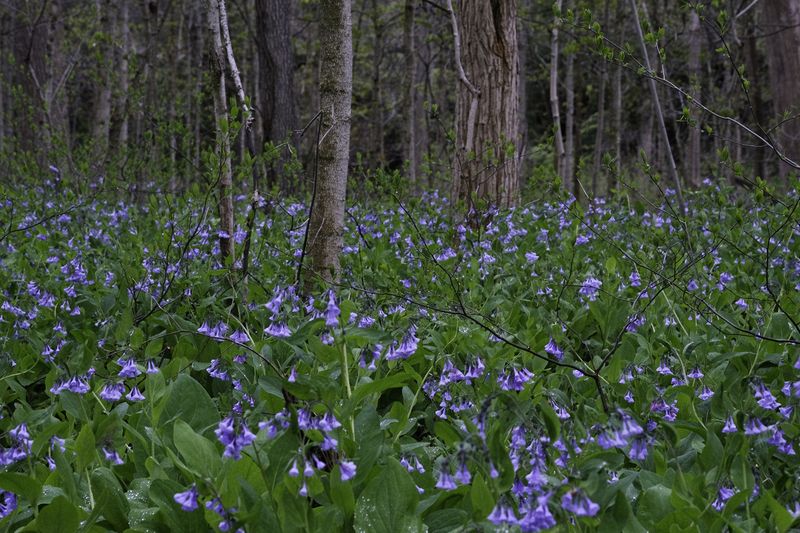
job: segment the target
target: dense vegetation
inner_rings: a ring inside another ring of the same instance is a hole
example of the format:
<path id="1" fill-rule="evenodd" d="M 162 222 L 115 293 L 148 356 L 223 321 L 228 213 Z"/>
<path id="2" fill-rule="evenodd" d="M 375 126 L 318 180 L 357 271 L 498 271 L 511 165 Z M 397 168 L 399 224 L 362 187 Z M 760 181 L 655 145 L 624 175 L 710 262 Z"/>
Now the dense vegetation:
<path id="1" fill-rule="evenodd" d="M 711 184 L 690 195 L 687 218 L 673 210 L 668 191 L 662 204 L 595 201 L 589 208 L 569 201 L 540 202 L 493 214 L 481 230 L 452 224 L 447 201 L 432 193 L 404 204 L 397 197 L 349 207 L 341 285 L 307 299 L 296 284 L 307 210 L 301 203 L 265 199 L 255 213 L 252 268 L 245 279 L 219 264 L 216 211 L 207 196 L 155 196 L 138 206 L 86 196 L 76 198 L 50 184 L 24 192 L 3 188 L 0 216 L 0 331 L 1 529 L 48 531 L 337 531 L 479 531 L 499 528 L 629 531 L 787 531 L 800 515 L 797 458 L 800 364 L 796 347 L 800 270 L 796 195 L 741 200 Z M 239 197 L 236 243 L 245 241 L 248 201 Z"/>

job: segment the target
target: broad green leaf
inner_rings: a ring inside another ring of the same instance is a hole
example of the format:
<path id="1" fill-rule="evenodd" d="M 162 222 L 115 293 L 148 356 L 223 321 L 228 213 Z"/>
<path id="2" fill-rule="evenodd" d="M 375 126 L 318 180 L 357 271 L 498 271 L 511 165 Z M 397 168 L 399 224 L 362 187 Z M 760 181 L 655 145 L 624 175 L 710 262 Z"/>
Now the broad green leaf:
<path id="1" fill-rule="evenodd" d="M 181 420 L 177 420 L 174 425 L 173 440 L 175 446 L 188 467 L 201 476 L 212 479 L 218 472 L 221 465 L 220 453 L 212 441 L 196 433 L 189 424 Z"/>
<path id="2" fill-rule="evenodd" d="M 42 533 L 72 533 L 77 532 L 80 524 L 80 516 L 78 508 L 74 505 L 65 497 L 59 496 L 53 500 L 50 504 L 42 508 L 36 520 L 37 530 Z"/>
<path id="3" fill-rule="evenodd" d="M 380 533 L 407 532 L 420 531 L 420 524 L 418 520 L 410 520 L 414 515 L 419 496 L 415 484 L 406 470 L 395 458 L 389 458 L 385 466 L 375 478 L 371 480 L 358 499 L 355 511 L 355 530 L 359 532 Z"/>

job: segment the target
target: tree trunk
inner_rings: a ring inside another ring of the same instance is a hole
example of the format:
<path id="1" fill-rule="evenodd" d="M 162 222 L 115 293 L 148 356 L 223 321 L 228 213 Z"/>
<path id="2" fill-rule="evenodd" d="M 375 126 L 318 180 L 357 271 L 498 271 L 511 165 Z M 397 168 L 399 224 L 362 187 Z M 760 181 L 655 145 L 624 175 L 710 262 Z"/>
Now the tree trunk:
<path id="1" fill-rule="evenodd" d="M 111 79 L 112 66 L 109 61 L 110 47 L 102 40 L 99 44 L 101 61 L 100 68 L 100 85 L 96 87 L 93 113 L 92 132 L 92 140 L 94 144 L 94 151 L 93 158 L 95 162 L 95 171 L 101 174 L 105 172 L 104 168 L 108 155 L 112 102 Z M 100 17 L 100 23 L 103 28 L 113 25 L 110 16 L 110 6 L 107 0 L 97 0 L 95 5 Z"/>
<path id="2" fill-rule="evenodd" d="M 765 40 L 769 70 L 769 77 L 773 100 L 773 111 L 778 121 L 783 123 L 777 128 L 776 140 L 780 151 L 787 157 L 795 161 L 800 161 L 800 119 L 796 116 L 800 109 L 797 98 L 800 93 L 800 31 L 800 4 L 795 0 L 769 0 L 762 3 L 764 16 L 768 31 Z M 779 177 L 785 182 L 792 168 L 787 164 L 779 162 Z"/>
<path id="3" fill-rule="evenodd" d="M 651 78 L 648 80 L 655 116 L 663 145 L 667 162 L 667 170 L 675 189 L 676 196 L 682 212 L 686 215 L 686 205 L 683 200 L 682 189 L 670 144 L 655 80 Z M 646 70 L 650 73 L 655 74 L 650 62 L 649 55 L 646 45 L 645 39 L 639 19 L 638 11 L 637 0 L 630 0 L 634 17 L 634 24 L 638 39 Z"/>
<path id="4" fill-rule="evenodd" d="M 577 200 L 581 200 L 578 193 L 579 187 L 578 178 L 576 174 L 575 162 L 576 158 L 575 153 L 575 94 L 574 87 L 575 83 L 574 66 L 575 52 L 570 52 L 566 58 L 565 92 L 566 96 L 565 137 L 565 162 L 564 175 L 565 183 L 572 184 L 573 194 Z M 567 6 L 569 9 L 569 2 Z"/>
<path id="5" fill-rule="evenodd" d="M 766 129 L 764 106 L 762 92 L 762 84 L 758 82 L 761 78 L 760 60 L 757 47 L 757 38 L 754 24 L 750 21 L 747 26 L 745 39 L 744 56 L 747 79 L 751 81 L 749 89 L 753 119 L 760 129 Z M 763 179 L 767 179 L 767 148 L 755 148 L 751 151 L 754 155 L 753 167 L 756 175 Z"/>
<path id="6" fill-rule="evenodd" d="M 600 81 L 597 98 L 597 125 L 594 144 L 591 191 L 593 197 L 596 197 L 598 192 L 598 180 L 601 170 L 601 164 L 605 134 L 605 103 L 606 89 L 608 74 L 608 63 L 604 58 L 601 63 L 601 72 Z M 603 31 L 608 31 L 610 9 L 609 8 L 609 0 L 605 0 L 604 4 L 603 25 Z"/>
<path id="7" fill-rule="evenodd" d="M 406 149 L 405 158 L 408 163 L 408 178 L 413 190 L 418 190 L 418 177 L 419 163 L 417 151 L 417 89 L 417 66 L 415 30 L 415 12 L 417 0 L 405 0 L 403 24 L 404 28 L 404 48 L 406 56 L 405 68 L 406 78 L 406 134 L 405 145 Z"/>
<path id="8" fill-rule="evenodd" d="M 263 123 L 263 140 L 277 144 L 285 141 L 297 127 L 297 110 L 294 87 L 294 56 L 291 40 L 291 2 L 287 0 L 255 0 L 257 33 L 258 37 L 260 86 L 261 90 L 259 101 Z M 287 161 L 287 150 L 281 150 L 278 160 L 268 169 L 267 180 L 267 187 L 276 186 L 282 176 L 283 166 Z M 284 183 L 285 189 L 290 184 Z"/>
<path id="9" fill-rule="evenodd" d="M 131 47 L 128 2 L 121 2 L 118 7 L 119 11 L 118 16 L 118 31 L 121 44 L 121 52 L 118 64 L 117 84 L 119 97 L 117 103 L 119 122 L 117 137 L 117 147 L 122 151 L 126 150 L 129 138 L 129 55 L 131 52 Z"/>
<path id="10" fill-rule="evenodd" d="M 372 141 L 374 145 L 372 149 L 373 155 L 373 165 L 380 168 L 385 167 L 386 163 L 384 121 L 384 100 L 383 95 L 382 72 L 384 38 L 384 29 L 380 9 L 376 0 L 372 0 L 372 6 L 371 11 L 374 41 L 372 51 L 372 98 L 371 109 Z"/>
<path id="11" fill-rule="evenodd" d="M 692 9 L 689 14 L 688 38 L 689 42 L 689 55 L 688 66 L 691 88 L 690 96 L 702 102 L 701 84 L 701 58 L 703 34 L 699 15 L 696 10 Z M 698 188 L 701 180 L 701 134 L 700 123 L 690 126 L 687 160 L 687 175 L 690 187 Z"/>
<path id="12" fill-rule="evenodd" d="M 225 52 L 221 35 L 220 12 L 220 2 L 225 0 L 208 0 L 208 21 L 211 38 L 211 70 L 215 86 L 213 95 L 214 103 L 214 113 L 216 124 L 216 140 L 218 195 L 218 204 L 220 220 L 219 242 L 221 261 L 223 265 L 229 262 L 232 266 L 235 260 L 233 235 L 234 231 L 232 194 L 232 173 L 229 132 L 221 126 L 228 121 L 227 102 L 227 96 L 225 82 Z"/>
<path id="13" fill-rule="evenodd" d="M 564 187 L 569 187 L 566 170 L 566 155 L 561 125 L 559 96 L 558 91 L 559 34 L 560 16 L 562 5 L 562 0 L 556 0 L 555 4 L 555 8 L 559 14 L 555 16 L 551 37 L 550 66 L 549 93 L 551 113 L 554 125 L 553 131 L 554 137 L 555 161 L 555 165 L 557 173 L 561 180 Z"/>
<path id="14" fill-rule="evenodd" d="M 517 204 L 519 188 L 519 159 L 522 149 L 519 136 L 519 96 L 520 72 L 516 25 L 517 0 L 492 0 L 480 2 L 466 0 L 461 5 L 460 21 L 463 33 L 463 42 L 457 30 L 459 25 L 453 13 L 456 48 L 456 60 L 461 82 L 458 86 L 456 101 L 456 140 L 457 154 L 455 158 L 453 182 L 454 198 L 462 200 L 472 209 L 475 196 L 501 209 Z M 452 13 L 452 1 L 448 0 L 449 5 Z"/>
<path id="15" fill-rule="evenodd" d="M 347 178 L 348 172 L 352 90 L 353 55 L 352 38 L 351 0 L 320 0 L 320 48 L 321 56 L 320 79 L 321 137 L 318 149 L 318 172 L 308 229 L 308 251 L 312 261 L 311 269 L 306 271 L 305 283 L 306 289 L 310 289 L 317 275 L 325 283 L 338 282 L 340 271 L 339 257 L 342 249 Z"/>

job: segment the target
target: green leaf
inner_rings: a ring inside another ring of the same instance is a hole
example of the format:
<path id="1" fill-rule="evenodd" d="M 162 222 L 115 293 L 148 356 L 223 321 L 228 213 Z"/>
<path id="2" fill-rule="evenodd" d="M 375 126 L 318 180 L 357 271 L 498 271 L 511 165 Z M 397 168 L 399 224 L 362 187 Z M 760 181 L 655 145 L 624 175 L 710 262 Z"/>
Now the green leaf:
<path id="1" fill-rule="evenodd" d="M 96 448 L 95 437 L 89 424 L 84 424 L 75 441 L 76 460 L 76 470 L 82 472 L 96 457 Z"/>
<path id="2" fill-rule="evenodd" d="M 102 515 L 114 528 L 117 531 L 123 531 L 128 528 L 128 522 L 129 504 L 115 475 L 108 468 L 102 467 L 92 471 L 91 478 L 92 489 L 95 499 L 95 507 L 92 514 Z"/>
<path id="3" fill-rule="evenodd" d="M 648 488 L 642 495 L 639 500 L 637 507 L 637 515 L 640 521 L 645 528 L 651 529 L 664 517 L 673 511 L 672 505 L 670 500 L 671 490 L 665 486 L 660 484 Z"/>
<path id="4" fill-rule="evenodd" d="M 202 477 L 214 477 L 218 472 L 221 466 L 220 454 L 213 442 L 195 432 L 190 425 L 182 420 L 177 420 L 174 425 L 173 440 L 175 446 L 189 468 Z"/>
<path id="5" fill-rule="evenodd" d="M 355 499 L 351 481 L 341 482 L 341 474 L 340 467 L 337 465 L 331 473 L 330 478 L 330 493 L 331 499 L 344 513 L 348 517 L 354 513 L 355 507 Z"/>
<path id="6" fill-rule="evenodd" d="M 158 421 L 161 427 L 178 419 L 185 421 L 197 432 L 201 434 L 219 421 L 219 414 L 213 401 L 203 386 L 187 374 L 180 374 L 173 383 L 162 411 L 154 422 Z"/>
<path id="7" fill-rule="evenodd" d="M 473 509 L 473 518 L 477 521 L 482 521 L 488 517 L 495 505 L 495 500 L 482 475 L 477 474 L 473 480 L 470 491 L 470 498 Z"/>
<path id="8" fill-rule="evenodd" d="M 74 505 L 64 496 L 59 496 L 41 510 L 36 520 L 37 530 L 41 533 L 73 533 L 78 530 L 80 523 L 79 509 Z"/>
<path id="9" fill-rule="evenodd" d="M 35 479 L 25 474 L 4 472 L 0 474 L 0 489 L 12 492 L 23 497 L 31 504 L 35 504 L 42 491 L 42 485 Z"/>
<path id="10" fill-rule="evenodd" d="M 724 449 L 720 440 L 714 431 L 707 429 L 706 434 L 706 442 L 702 452 L 699 457 L 700 464 L 707 470 L 719 465 L 724 455 Z"/>
<path id="11" fill-rule="evenodd" d="M 419 496 L 414 483 L 406 469 L 394 458 L 389 458 L 386 465 L 376 477 L 372 479 L 362 493 L 358 500 L 355 511 L 355 532 L 383 533 L 408 532 L 421 530 L 419 519 L 414 520 L 414 514 Z"/>

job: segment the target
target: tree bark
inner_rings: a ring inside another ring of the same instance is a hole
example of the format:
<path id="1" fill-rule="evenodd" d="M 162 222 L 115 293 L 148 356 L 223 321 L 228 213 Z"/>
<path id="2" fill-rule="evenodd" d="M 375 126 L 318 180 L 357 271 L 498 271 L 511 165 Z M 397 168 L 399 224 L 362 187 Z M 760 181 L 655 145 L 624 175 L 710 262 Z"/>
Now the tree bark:
<path id="1" fill-rule="evenodd" d="M 291 10 L 292 2 L 288 0 L 255 0 L 257 33 L 258 37 L 260 87 L 262 92 L 258 98 L 263 122 L 263 140 L 278 144 L 285 141 L 297 127 L 297 108 L 294 87 L 294 54 L 291 41 Z M 287 161 L 287 150 L 282 150 L 278 159 L 267 171 L 267 187 L 277 185 L 282 175 L 283 166 Z M 285 189 L 289 185 L 284 183 Z"/>
<path id="2" fill-rule="evenodd" d="M 703 34 L 700 22 L 700 17 L 696 10 L 692 9 L 689 13 L 689 26 L 688 31 L 689 49 L 688 66 L 692 97 L 702 101 L 701 84 L 701 58 Z M 700 123 L 690 126 L 687 160 L 687 175 L 690 187 L 698 188 L 701 180 L 701 134 Z"/>
<path id="3" fill-rule="evenodd" d="M 655 116 L 664 148 L 667 161 L 667 170 L 674 185 L 677 198 L 681 211 L 686 215 L 686 205 L 683 200 L 682 188 L 671 148 L 662 110 L 655 80 L 649 77 L 648 82 L 650 90 Z M 648 72 L 655 74 L 650 62 L 649 55 L 639 19 L 638 12 L 637 0 L 630 0 L 634 17 L 634 23 L 644 62 L 644 65 Z"/>
<path id="4" fill-rule="evenodd" d="M 760 59 L 757 47 L 757 39 L 754 25 L 751 20 L 747 26 L 744 47 L 744 56 L 747 79 L 751 82 L 749 89 L 751 109 L 754 121 L 760 129 L 766 129 L 764 105 L 762 90 L 762 84 L 758 82 L 761 77 Z M 756 175 L 763 179 L 767 179 L 767 148 L 754 148 L 752 152 L 754 157 L 753 164 Z"/>
<path id="5" fill-rule="evenodd" d="M 562 5 L 562 0 L 556 0 L 555 7 L 559 14 L 555 17 L 551 34 L 550 68 L 549 89 L 550 107 L 554 126 L 553 130 L 555 155 L 555 165 L 557 173 L 561 180 L 564 187 L 569 187 L 566 171 L 566 155 L 561 125 L 560 108 L 558 89 L 559 36 L 560 16 Z"/>
<path id="6" fill-rule="evenodd" d="M 519 158 L 522 151 L 519 133 L 519 98 L 520 70 L 516 26 L 517 0 L 465 1 L 461 3 L 460 23 L 463 34 L 463 41 L 458 32 L 459 25 L 452 8 L 452 0 L 447 0 L 453 14 L 456 48 L 456 61 L 460 79 L 456 99 L 456 140 L 457 154 L 455 158 L 453 182 L 454 198 L 465 201 L 470 208 L 474 208 L 474 199 L 478 198 L 500 208 L 506 208 L 517 204 L 519 190 Z"/>
<path id="7" fill-rule="evenodd" d="M 117 143 L 118 149 L 126 150 L 129 138 L 129 55 L 131 52 L 131 46 L 128 2 L 121 2 L 118 7 L 119 11 L 118 18 L 118 31 L 121 44 L 121 49 L 120 58 L 118 63 L 117 84 L 119 89 L 118 93 L 117 110 L 119 123 L 117 137 Z"/>
<path id="8" fill-rule="evenodd" d="M 575 82 L 574 65 L 575 53 L 572 51 L 567 54 L 566 61 L 565 90 L 566 96 L 565 137 L 565 164 L 564 173 L 565 184 L 571 184 L 575 198 L 580 200 L 578 178 L 576 174 L 575 137 L 575 95 L 574 86 Z"/>
<path id="9" fill-rule="evenodd" d="M 306 270 L 305 287 L 309 291 L 317 276 L 325 283 L 338 282 L 340 271 L 339 257 L 342 249 L 347 178 L 348 173 L 352 88 L 353 59 L 351 5 L 351 0 L 320 0 L 320 84 L 321 136 L 318 148 L 318 172 L 313 203 L 309 220 L 307 249 L 311 258 L 311 269 Z"/>
<path id="10" fill-rule="evenodd" d="M 214 114 L 216 122 L 216 150 L 218 166 L 217 170 L 218 190 L 218 205 L 220 220 L 219 242 L 221 262 L 233 264 L 235 260 L 233 235 L 234 231 L 232 194 L 232 173 L 229 132 L 227 128 L 223 128 L 223 123 L 228 122 L 227 97 L 225 82 L 225 54 L 221 33 L 220 2 L 225 0 L 208 0 L 208 21 L 211 38 L 211 70 L 215 86 L 213 95 L 214 103 Z"/>
<path id="11" fill-rule="evenodd" d="M 800 30 L 800 4 L 795 0 L 769 0 L 762 3 L 767 33 L 765 40 L 769 70 L 769 77 L 773 100 L 773 110 L 780 124 L 777 128 L 776 140 L 780 151 L 787 157 L 795 161 L 800 160 L 800 118 L 796 116 L 800 110 L 798 99 L 800 92 Z M 785 182 L 792 168 L 781 161 L 778 168 L 781 180 Z"/>
<path id="12" fill-rule="evenodd" d="M 598 181 L 601 170 L 601 164 L 605 135 L 605 105 L 606 89 L 608 74 L 608 64 L 604 58 L 601 63 L 601 72 L 597 98 L 597 125 L 594 144 L 591 191 L 595 198 L 598 192 Z M 605 0 L 604 4 L 603 25 L 602 27 L 603 31 L 608 31 L 610 9 L 609 8 L 609 0 Z"/>
<path id="13" fill-rule="evenodd" d="M 419 161 L 417 151 L 417 88 L 417 57 L 415 27 L 415 13 L 417 0 L 405 0 L 403 23 L 404 31 L 404 47 L 406 56 L 405 69 L 407 87 L 406 88 L 406 132 L 405 145 L 406 149 L 405 158 L 408 163 L 408 178 L 412 189 L 418 189 L 418 179 Z"/>

